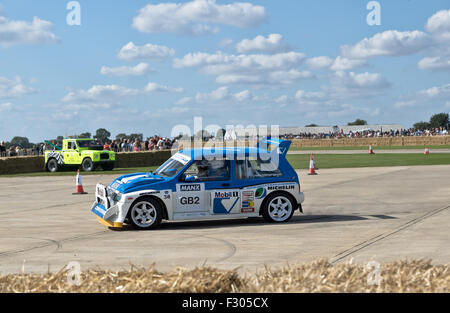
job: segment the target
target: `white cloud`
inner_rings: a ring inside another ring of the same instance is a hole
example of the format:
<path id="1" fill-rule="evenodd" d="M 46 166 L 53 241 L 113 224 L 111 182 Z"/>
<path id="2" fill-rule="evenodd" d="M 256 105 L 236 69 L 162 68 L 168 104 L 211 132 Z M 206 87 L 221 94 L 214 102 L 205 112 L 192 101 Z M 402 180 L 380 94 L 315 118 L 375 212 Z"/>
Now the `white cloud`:
<path id="1" fill-rule="evenodd" d="M 117 85 L 93 85 L 90 89 L 73 91 L 70 92 L 60 101 L 70 103 L 96 103 L 100 105 L 118 104 L 122 100 L 149 93 L 159 92 L 178 93 L 183 91 L 183 88 L 175 88 L 161 85 L 154 83 L 149 83 L 143 89 L 125 87 Z"/>
<path id="2" fill-rule="evenodd" d="M 0 99 L 13 98 L 21 97 L 22 96 L 36 93 L 38 91 L 33 88 L 25 85 L 24 85 L 21 78 L 20 77 L 16 77 L 13 79 L 9 79 L 2 77 L 0 77 Z"/>
<path id="3" fill-rule="evenodd" d="M 308 71 L 288 70 L 290 71 L 276 71 L 264 73 L 248 74 L 226 74 L 220 75 L 216 78 L 216 82 L 220 84 L 247 84 L 259 86 L 270 86 L 288 85 L 292 84 L 297 81 L 314 77 L 312 73 Z"/>
<path id="4" fill-rule="evenodd" d="M 129 97 L 138 95 L 140 92 L 140 90 L 116 85 L 93 85 L 90 89 L 86 90 L 71 91 L 61 100 L 64 102 L 88 102 L 109 101 L 124 97 Z"/>
<path id="5" fill-rule="evenodd" d="M 119 59 L 128 61 L 148 59 L 154 59 L 161 60 L 173 57 L 175 54 L 175 50 L 171 48 L 164 46 L 150 44 L 146 44 L 143 46 L 138 46 L 133 43 L 134 42 L 130 42 L 123 47 L 122 47 L 118 55 Z"/>
<path id="6" fill-rule="evenodd" d="M 431 17 L 428 20 L 425 26 L 426 30 L 431 33 L 439 39 L 446 40 L 450 40 L 450 9 L 448 10 L 442 10 L 436 13 Z"/>
<path id="7" fill-rule="evenodd" d="M 426 57 L 420 60 L 418 64 L 419 69 L 426 70 L 435 70 L 446 69 L 450 69 L 450 56 L 445 57 L 441 56 L 437 56 L 439 57 Z"/>
<path id="8" fill-rule="evenodd" d="M 234 94 L 234 98 L 239 102 L 250 101 L 252 97 L 252 95 L 250 91 L 249 90 L 245 90 Z"/>
<path id="9" fill-rule="evenodd" d="M 7 47 L 10 46 L 22 44 L 39 44 L 56 43 L 60 40 L 51 31 L 53 27 L 52 23 L 35 17 L 33 18 L 32 22 L 10 20 L 3 16 L 0 16 L 0 45 Z"/>
<path id="10" fill-rule="evenodd" d="M 330 68 L 333 71 L 344 71 L 367 65 L 367 61 L 363 59 L 350 59 L 339 56 L 338 56 L 333 63 Z"/>
<path id="11" fill-rule="evenodd" d="M 295 99 L 302 103 L 310 103 L 308 104 L 314 103 L 325 100 L 327 96 L 325 92 L 314 92 L 302 90 L 298 90 L 295 95 Z"/>
<path id="12" fill-rule="evenodd" d="M 155 83 L 150 83 L 145 87 L 145 91 L 148 92 L 161 92 L 176 93 L 180 93 L 184 91 L 184 89 L 180 87 L 175 88 L 173 87 L 166 86 Z"/>
<path id="13" fill-rule="evenodd" d="M 274 53 L 284 51 L 286 51 L 287 47 L 282 41 L 283 40 L 283 36 L 279 34 L 270 34 L 267 38 L 263 36 L 258 36 L 253 39 L 245 39 L 240 42 L 236 45 L 236 50 L 240 53 L 259 52 L 270 53 Z"/>
<path id="14" fill-rule="evenodd" d="M 220 52 L 214 54 L 202 53 L 191 53 L 186 55 L 181 59 L 174 59 L 174 68 L 180 68 L 199 67 L 204 74 L 217 76 L 216 82 L 220 84 L 237 84 L 241 83 L 259 85 L 284 85 L 291 84 L 298 80 L 313 77 L 312 73 L 308 71 L 299 71 L 295 68 L 301 65 L 305 57 L 304 53 L 293 52 L 273 54 L 273 55 L 258 54 L 248 55 L 230 55 Z"/>
<path id="15" fill-rule="evenodd" d="M 184 3 L 168 3 L 150 4 L 142 8 L 137 16 L 133 20 L 133 27 L 142 32 L 149 33 L 158 33 L 162 32 L 199 34 L 212 33 L 219 31 L 217 25 L 224 25 L 240 27 L 240 28 L 257 26 L 266 20 L 267 16 L 264 7 L 247 3 L 236 2 L 231 4 L 221 5 L 217 4 L 215 0 L 196 0 Z"/>
<path id="16" fill-rule="evenodd" d="M 226 38 L 222 40 L 221 40 L 219 44 L 220 47 L 231 47 L 229 46 L 233 45 L 234 40 L 230 38 Z"/>
<path id="17" fill-rule="evenodd" d="M 341 47 L 342 56 L 352 59 L 359 59 L 380 56 L 399 56 L 413 54 L 427 48 L 433 41 L 429 35 L 420 31 L 411 31 L 401 32 L 394 30 L 390 30 L 382 33 L 379 33 L 370 38 L 366 38 L 359 42 L 353 46 L 346 45 Z"/>
<path id="18" fill-rule="evenodd" d="M 0 112 L 10 111 L 11 110 L 13 106 L 12 103 L 8 102 L 4 103 L 0 103 Z"/>
<path id="19" fill-rule="evenodd" d="M 350 90 L 354 89 L 355 90 L 376 90 L 388 88 L 391 85 L 378 73 L 368 73 L 368 72 L 357 74 L 353 72 L 348 73 L 346 72 L 336 72 L 333 82 L 336 87 L 345 89 Z"/>
<path id="20" fill-rule="evenodd" d="M 306 63 L 310 69 L 328 69 L 332 71 L 344 71 L 349 70 L 366 65 L 367 65 L 367 61 L 363 59 L 350 59 L 340 56 L 339 56 L 334 60 L 326 56 L 321 56 L 317 57 L 311 58 L 306 61 Z"/>
<path id="21" fill-rule="evenodd" d="M 320 57 L 316 57 L 308 59 L 306 62 L 309 68 L 314 69 L 323 69 L 328 68 L 333 64 L 333 60 L 330 58 L 326 56 L 318 56 Z"/>
<path id="22" fill-rule="evenodd" d="M 436 86 L 421 90 L 408 95 L 401 96 L 394 106 L 397 108 L 414 107 L 439 107 L 441 108 L 446 106 L 450 97 L 450 83 L 440 86 Z"/>
<path id="23" fill-rule="evenodd" d="M 198 103 L 215 102 L 222 101 L 229 98 L 230 97 L 230 93 L 228 87 L 224 86 L 217 89 L 209 93 L 197 93 L 197 94 L 195 98 Z"/>
<path id="24" fill-rule="evenodd" d="M 445 96 L 450 96 L 450 84 L 447 84 L 442 86 L 436 87 L 431 87 L 431 88 L 419 91 L 418 94 L 421 95 L 431 98 L 433 98 Z"/>
<path id="25" fill-rule="evenodd" d="M 102 75 L 113 76 L 141 76 L 146 74 L 150 72 L 151 70 L 149 64 L 145 63 L 140 63 L 134 67 L 123 66 L 119 67 L 109 67 L 103 66 L 101 69 L 101 73 Z"/>
<path id="26" fill-rule="evenodd" d="M 193 97 L 183 97 L 183 98 L 179 100 L 174 104 L 179 105 L 185 105 L 191 103 L 193 99 L 191 98 Z"/>
<path id="27" fill-rule="evenodd" d="M 229 87 L 223 86 L 217 89 L 212 91 L 208 93 L 197 93 L 194 98 L 190 97 L 186 97 L 181 99 L 176 102 L 176 105 L 182 105 L 190 103 L 194 100 L 198 104 L 216 104 L 218 103 L 223 104 L 225 103 L 233 105 L 236 102 L 248 102 L 253 101 L 253 96 L 249 90 L 245 90 L 235 93 L 230 92 Z"/>

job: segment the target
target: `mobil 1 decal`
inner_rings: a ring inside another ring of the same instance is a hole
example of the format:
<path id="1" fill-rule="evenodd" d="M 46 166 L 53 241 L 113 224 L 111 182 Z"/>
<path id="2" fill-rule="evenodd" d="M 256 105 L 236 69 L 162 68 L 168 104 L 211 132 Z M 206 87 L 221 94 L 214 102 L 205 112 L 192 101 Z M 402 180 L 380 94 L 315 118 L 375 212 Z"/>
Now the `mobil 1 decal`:
<path id="1" fill-rule="evenodd" d="M 230 191 L 212 191 L 211 195 L 213 207 L 213 214 L 229 214 L 240 213 L 239 209 L 240 209 L 240 190 L 232 190 Z"/>

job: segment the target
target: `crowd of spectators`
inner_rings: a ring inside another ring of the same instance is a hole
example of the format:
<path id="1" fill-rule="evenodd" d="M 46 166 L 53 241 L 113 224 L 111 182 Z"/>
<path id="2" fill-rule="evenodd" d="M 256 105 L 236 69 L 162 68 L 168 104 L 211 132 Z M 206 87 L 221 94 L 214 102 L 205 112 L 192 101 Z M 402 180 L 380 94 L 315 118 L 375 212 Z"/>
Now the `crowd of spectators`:
<path id="1" fill-rule="evenodd" d="M 30 156 L 43 155 L 44 153 L 45 148 L 44 144 L 39 144 L 35 145 L 30 149 L 26 149 L 19 146 L 15 146 L 11 145 L 8 149 L 4 141 L 3 140 L 0 144 L 0 157 L 4 157 L 25 156 Z"/>
<path id="2" fill-rule="evenodd" d="M 351 132 L 345 133 L 341 130 L 340 132 L 336 133 L 331 132 L 327 133 L 311 134 L 313 133 L 291 134 L 279 137 L 290 140 L 295 139 L 330 139 L 353 138 L 371 138 L 394 137 L 423 136 L 443 136 L 449 134 L 449 129 L 441 127 L 439 128 L 429 129 L 422 131 L 414 128 L 397 130 L 383 131 L 378 131 L 368 130 L 357 132 Z"/>
<path id="3" fill-rule="evenodd" d="M 116 153 L 121 152 L 128 152 L 151 151 L 158 151 L 167 150 L 171 149 L 176 141 L 175 139 L 165 138 L 157 136 L 147 138 L 145 141 L 141 141 L 139 138 L 133 139 L 129 139 L 113 140 L 109 142 L 103 144 L 105 150 L 115 151 Z"/>
<path id="4" fill-rule="evenodd" d="M 145 141 L 141 141 L 139 138 L 133 139 L 125 139 L 105 141 L 105 144 L 97 139 L 97 143 L 103 146 L 105 150 L 113 151 L 117 153 L 122 152 L 156 151 L 170 150 L 176 141 L 177 140 L 158 136 L 148 137 Z M 30 149 L 25 149 L 19 146 L 9 146 L 8 148 L 3 140 L 0 144 L 0 157 L 30 156 L 44 155 L 46 149 L 53 149 L 50 146 L 46 147 L 45 143 L 40 144 L 36 144 Z"/>
<path id="5" fill-rule="evenodd" d="M 449 129 L 441 127 L 440 128 L 428 129 L 423 131 L 411 128 L 407 129 L 384 131 L 378 131 L 368 130 L 357 132 L 352 132 L 346 133 L 342 130 L 336 133 L 331 132 L 327 133 L 314 134 L 310 133 L 294 134 L 279 136 L 283 139 L 289 140 L 298 139 L 329 139 L 352 138 L 370 138 L 393 137 L 422 136 L 442 136 L 449 135 Z M 103 143 L 99 141 L 97 143 L 103 145 L 104 149 L 116 152 L 158 151 L 171 149 L 177 140 L 158 136 L 148 137 L 145 141 L 141 141 L 140 138 L 114 140 Z M 11 146 L 7 147 L 3 140 L 0 144 L 0 157 L 24 156 L 43 155 L 45 150 L 45 144 L 36 144 L 30 149 L 25 149 L 19 146 Z"/>

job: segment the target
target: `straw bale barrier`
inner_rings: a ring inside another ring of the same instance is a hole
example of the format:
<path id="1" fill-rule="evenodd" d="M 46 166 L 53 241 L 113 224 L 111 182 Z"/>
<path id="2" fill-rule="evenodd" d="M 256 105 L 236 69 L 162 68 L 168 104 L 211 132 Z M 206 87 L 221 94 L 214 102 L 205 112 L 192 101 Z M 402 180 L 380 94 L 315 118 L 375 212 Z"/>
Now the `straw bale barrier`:
<path id="1" fill-rule="evenodd" d="M 178 268 L 170 272 L 163 273 L 158 271 L 153 267 L 146 269 L 133 267 L 128 271 L 90 270 L 82 272 L 80 286 L 69 286 L 67 278 L 68 270 L 62 270 L 55 274 L 30 274 L 0 275 L 0 293 L 71 293 L 75 292 L 92 293 L 221 293 L 325 293 L 343 292 L 348 293 L 374 293 L 378 292 L 389 293 L 446 293 L 450 291 L 450 265 L 432 265 L 432 262 L 423 260 L 399 261 L 380 265 L 380 281 L 373 280 L 373 269 L 364 264 L 353 264 L 347 263 L 332 265 L 327 260 L 319 260 L 311 263 L 288 266 L 260 271 L 254 274 L 239 274 L 237 270 L 222 270 L 210 267 L 195 268 L 190 270 Z"/>

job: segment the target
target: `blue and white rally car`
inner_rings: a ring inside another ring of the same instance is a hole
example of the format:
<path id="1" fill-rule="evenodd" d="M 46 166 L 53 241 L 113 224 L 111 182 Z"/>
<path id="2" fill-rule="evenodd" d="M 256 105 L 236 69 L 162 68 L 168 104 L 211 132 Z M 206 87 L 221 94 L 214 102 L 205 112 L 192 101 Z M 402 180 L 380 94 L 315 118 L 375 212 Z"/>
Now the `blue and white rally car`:
<path id="1" fill-rule="evenodd" d="M 236 148 L 206 148 L 180 151 L 154 172 L 126 175 L 118 178 L 109 186 L 98 184 L 96 188 L 96 201 L 91 209 L 101 223 L 109 227 L 120 228 L 125 223 L 129 223 L 140 229 L 151 229 L 159 226 L 162 220 L 191 220 L 222 219 L 263 216 L 268 222 L 281 223 L 289 221 L 298 208 L 301 213 L 305 195 L 301 192 L 298 175 L 285 158 L 292 142 L 275 139 L 265 138 L 256 147 Z"/>

